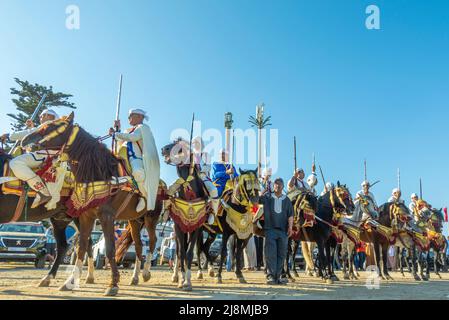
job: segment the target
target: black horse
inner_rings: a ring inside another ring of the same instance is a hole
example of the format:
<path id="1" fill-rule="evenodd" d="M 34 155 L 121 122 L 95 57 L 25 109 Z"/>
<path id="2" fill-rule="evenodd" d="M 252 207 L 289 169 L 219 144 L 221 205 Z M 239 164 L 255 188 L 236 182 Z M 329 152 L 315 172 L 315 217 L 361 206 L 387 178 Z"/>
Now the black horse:
<path id="1" fill-rule="evenodd" d="M 173 282 L 178 282 L 178 287 L 188 291 L 192 291 L 191 276 L 191 267 L 194 253 L 194 249 L 201 231 L 201 226 L 207 217 L 207 214 L 211 209 L 207 203 L 208 195 L 204 185 L 198 174 L 196 166 L 191 166 L 186 160 L 176 163 L 174 159 L 174 153 L 179 154 L 183 151 L 181 147 L 177 153 L 175 148 L 183 143 L 186 145 L 184 140 L 178 139 L 178 140 L 163 147 L 161 151 L 166 163 L 171 165 L 175 164 L 180 183 L 176 189 L 172 191 L 173 185 L 168 189 L 169 196 L 172 201 L 170 212 L 170 216 L 175 222 L 176 245 L 177 258 L 172 279 Z M 177 199 L 181 199 L 188 205 L 195 203 L 199 206 L 199 210 L 204 213 L 199 215 L 197 220 L 191 228 L 187 228 L 183 221 L 174 214 L 174 203 Z M 178 277 L 179 266 L 181 270 L 182 280 Z"/>
<path id="2" fill-rule="evenodd" d="M 210 246 L 215 239 L 217 234 L 222 234 L 222 238 L 220 258 L 217 279 L 217 283 L 222 283 L 222 269 L 227 257 L 227 245 L 229 238 L 233 235 L 236 237 L 235 246 L 233 247 L 235 260 L 235 274 L 240 283 L 246 283 L 242 272 L 243 266 L 243 251 L 252 235 L 252 208 L 258 204 L 260 187 L 257 177 L 257 170 L 239 170 L 241 175 L 233 180 L 233 189 L 224 192 L 221 205 L 222 213 L 218 218 L 218 222 L 220 226 L 216 225 L 210 226 L 208 225 L 202 228 L 208 235 L 206 241 L 203 240 L 203 235 L 201 234 L 198 240 L 198 256 L 204 254 L 206 258 L 205 268 L 209 267 L 209 275 L 213 277 L 214 273 L 212 267 L 213 261 L 209 253 Z M 231 226 L 228 222 L 227 216 L 231 214 L 238 219 L 246 219 L 246 226 L 245 231 L 241 232 L 235 230 L 237 225 Z M 199 278 L 202 277 L 201 271 L 202 267 L 200 262 Z"/>

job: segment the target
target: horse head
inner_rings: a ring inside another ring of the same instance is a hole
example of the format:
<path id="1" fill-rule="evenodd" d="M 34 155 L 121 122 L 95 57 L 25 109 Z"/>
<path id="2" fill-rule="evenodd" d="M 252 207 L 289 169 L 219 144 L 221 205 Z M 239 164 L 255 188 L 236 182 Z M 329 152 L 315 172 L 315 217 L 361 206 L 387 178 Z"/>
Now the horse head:
<path id="1" fill-rule="evenodd" d="M 178 139 L 169 144 L 165 145 L 161 150 L 161 153 L 164 158 L 165 163 L 172 165 L 181 166 L 179 165 L 189 164 L 190 148 L 189 143 L 181 138 Z"/>
<path id="2" fill-rule="evenodd" d="M 430 217 L 429 222 L 435 231 L 441 233 L 442 231 L 444 219 L 443 212 L 442 208 L 439 209 L 433 208 L 431 210 L 432 213 Z"/>
<path id="3" fill-rule="evenodd" d="M 249 206 L 253 207 L 258 205 L 259 201 L 260 185 L 257 175 L 257 170 L 245 170 L 239 169 L 240 174 L 234 186 L 234 193 L 235 197 L 242 205 Z"/>
<path id="4" fill-rule="evenodd" d="M 54 120 L 46 123 L 42 125 L 34 132 L 26 136 L 21 142 L 22 149 L 29 146 L 36 148 L 40 150 L 45 149 L 60 149 L 64 147 L 69 139 L 73 127 L 74 113 L 72 112 L 69 116 L 65 116 L 59 119 Z"/>
<path id="5" fill-rule="evenodd" d="M 351 194 L 348 189 L 346 185 L 342 185 L 338 180 L 337 185 L 331 191 L 331 197 L 333 198 L 332 203 L 335 211 L 341 214 L 350 215 L 354 211 L 355 207 Z"/>

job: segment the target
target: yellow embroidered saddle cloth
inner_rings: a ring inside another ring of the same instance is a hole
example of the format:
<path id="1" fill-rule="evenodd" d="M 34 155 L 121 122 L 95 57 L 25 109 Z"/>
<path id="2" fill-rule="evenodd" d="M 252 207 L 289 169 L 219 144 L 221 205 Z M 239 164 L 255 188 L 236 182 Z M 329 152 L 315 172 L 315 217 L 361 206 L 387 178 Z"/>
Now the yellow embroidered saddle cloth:
<path id="1" fill-rule="evenodd" d="M 189 233 L 194 231 L 202 225 L 206 221 L 208 212 L 207 203 L 204 199 L 199 199 L 192 201 L 187 201 L 177 198 L 171 198 L 170 201 L 169 212 L 170 216 L 173 220 L 180 228 L 184 233 Z"/>
<path id="2" fill-rule="evenodd" d="M 433 230 L 428 229 L 427 232 L 427 237 L 430 242 L 434 243 L 437 248 L 439 249 L 443 247 L 445 243 L 445 240 L 444 235 Z"/>
<path id="3" fill-rule="evenodd" d="M 293 192 L 289 193 L 289 197 L 292 197 L 294 213 L 295 213 L 294 219 L 294 223 L 298 228 L 303 227 L 313 227 L 316 222 L 315 216 L 315 212 L 308 201 L 306 199 L 306 193 L 299 191 L 296 195 L 294 190 Z"/>
<path id="4" fill-rule="evenodd" d="M 253 231 L 253 215 L 252 211 L 248 211 L 241 213 L 235 210 L 231 207 L 226 208 L 226 221 L 228 224 L 236 234 L 239 239 L 243 240 L 248 239 L 251 235 Z"/>
<path id="5" fill-rule="evenodd" d="M 72 217 L 78 217 L 88 209 L 97 207 L 108 201 L 110 197 L 120 190 L 128 190 L 129 186 L 132 182 L 129 176 L 119 177 L 118 180 L 114 180 L 110 182 L 101 181 L 97 181 L 90 183 L 78 183 L 73 185 L 72 188 L 73 192 L 71 193 L 70 197 L 66 203 L 68 209 L 67 214 Z"/>
<path id="6" fill-rule="evenodd" d="M 348 223 L 347 224 L 343 224 L 342 229 L 349 239 L 356 244 L 360 244 L 361 242 L 361 229 Z"/>

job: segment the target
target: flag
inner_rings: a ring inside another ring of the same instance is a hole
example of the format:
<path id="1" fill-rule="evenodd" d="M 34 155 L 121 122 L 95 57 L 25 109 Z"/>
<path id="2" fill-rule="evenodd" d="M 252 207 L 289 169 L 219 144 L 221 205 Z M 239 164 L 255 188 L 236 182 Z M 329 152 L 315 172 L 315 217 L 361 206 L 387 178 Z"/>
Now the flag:
<path id="1" fill-rule="evenodd" d="M 445 220 L 443 221 L 448 222 L 448 216 L 447 207 L 446 207 L 443 209 L 444 213 L 444 218 Z"/>

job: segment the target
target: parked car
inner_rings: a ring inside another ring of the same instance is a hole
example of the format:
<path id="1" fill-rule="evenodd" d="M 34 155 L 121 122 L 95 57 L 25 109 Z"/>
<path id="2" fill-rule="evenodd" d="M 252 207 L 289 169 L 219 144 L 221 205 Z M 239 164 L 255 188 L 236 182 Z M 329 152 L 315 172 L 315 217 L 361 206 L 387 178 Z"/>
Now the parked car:
<path id="1" fill-rule="evenodd" d="M 105 266 L 106 262 L 106 255 L 105 240 L 102 232 L 101 235 L 97 243 L 93 247 L 93 257 L 96 269 L 101 269 Z M 135 262 L 136 258 L 135 246 L 133 243 L 129 248 L 122 261 L 118 262 L 118 266 L 122 265 L 123 267 L 128 268 L 132 266 Z M 146 259 L 146 255 L 149 249 L 149 238 L 145 228 L 141 233 L 141 237 L 143 245 L 143 250 L 142 254 L 144 259 L 142 262 L 142 267 Z M 158 254 L 157 249 L 153 254 L 152 261 L 153 266 L 156 262 Z M 126 229 L 121 229 L 122 233 Z"/>
<path id="2" fill-rule="evenodd" d="M 78 243 L 79 235 L 80 234 L 75 231 L 71 238 L 67 237 L 68 247 L 66 254 L 64 258 L 64 264 L 70 264 L 74 265 L 76 261 L 77 254 L 76 250 Z M 92 246 L 93 246 L 99 241 L 102 234 L 102 231 L 92 231 L 91 236 L 92 242 Z M 87 259 L 85 259 L 84 264 L 87 265 Z"/>
<path id="3" fill-rule="evenodd" d="M 34 262 L 36 268 L 41 269 L 45 267 L 45 260 L 46 252 L 45 248 L 46 244 L 45 228 L 42 223 L 33 223 L 29 222 L 25 223 L 16 223 L 0 224 L 0 261 L 30 261 Z"/>

